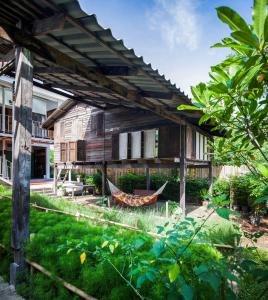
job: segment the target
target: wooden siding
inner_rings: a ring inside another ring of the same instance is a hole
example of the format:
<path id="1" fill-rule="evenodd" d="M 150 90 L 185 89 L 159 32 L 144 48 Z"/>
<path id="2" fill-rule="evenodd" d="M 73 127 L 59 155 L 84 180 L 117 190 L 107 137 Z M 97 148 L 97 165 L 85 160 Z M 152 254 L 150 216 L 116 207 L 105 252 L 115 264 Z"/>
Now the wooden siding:
<path id="1" fill-rule="evenodd" d="M 118 109 L 106 112 L 101 111 L 83 104 L 78 104 L 72 108 L 54 124 L 55 160 L 56 163 L 61 161 L 61 157 L 60 144 L 79 141 L 84 141 L 83 145 L 84 149 L 83 160 L 90 162 L 95 162 L 114 159 L 149 158 L 157 157 L 162 158 L 168 158 L 179 157 L 180 149 L 180 127 L 149 112 L 133 110 L 129 111 L 125 109 Z M 204 140 L 202 148 L 200 151 L 200 134 L 189 127 L 187 129 L 187 158 L 192 159 L 202 159 L 206 158 L 206 141 Z"/>

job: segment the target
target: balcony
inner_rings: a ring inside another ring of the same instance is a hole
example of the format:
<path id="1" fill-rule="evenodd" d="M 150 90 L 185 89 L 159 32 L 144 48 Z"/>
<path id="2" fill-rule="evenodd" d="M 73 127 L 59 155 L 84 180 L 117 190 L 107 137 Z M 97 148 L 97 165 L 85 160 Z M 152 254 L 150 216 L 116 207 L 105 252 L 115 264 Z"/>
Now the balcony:
<path id="1" fill-rule="evenodd" d="M 53 131 L 51 130 L 43 129 L 41 126 L 41 122 L 36 121 L 32 121 L 32 136 L 37 138 L 48 139 L 53 139 Z"/>
<path id="2" fill-rule="evenodd" d="M 36 138 L 47 139 L 53 139 L 53 131 L 51 130 L 43 129 L 41 126 L 41 122 L 36 121 L 32 121 L 32 136 Z M 12 134 L 12 116 L 10 115 L 5 115 L 5 124 L 3 124 L 3 116 L 4 115 L 0 114 L 0 133 L 11 134 Z"/>

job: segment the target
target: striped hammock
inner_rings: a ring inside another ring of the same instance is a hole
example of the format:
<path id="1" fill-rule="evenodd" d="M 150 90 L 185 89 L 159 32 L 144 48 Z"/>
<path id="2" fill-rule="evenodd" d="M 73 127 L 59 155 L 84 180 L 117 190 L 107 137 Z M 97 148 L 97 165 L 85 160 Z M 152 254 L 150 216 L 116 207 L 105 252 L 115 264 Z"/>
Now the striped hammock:
<path id="1" fill-rule="evenodd" d="M 157 190 L 154 194 L 146 196 L 141 196 L 129 194 L 123 192 L 119 189 L 111 182 L 107 179 L 109 187 L 114 200 L 117 204 L 124 205 L 126 205 L 134 207 L 138 207 L 140 206 L 153 204 L 158 200 L 158 196 L 162 193 L 168 182 L 165 182 L 165 184 Z"/>

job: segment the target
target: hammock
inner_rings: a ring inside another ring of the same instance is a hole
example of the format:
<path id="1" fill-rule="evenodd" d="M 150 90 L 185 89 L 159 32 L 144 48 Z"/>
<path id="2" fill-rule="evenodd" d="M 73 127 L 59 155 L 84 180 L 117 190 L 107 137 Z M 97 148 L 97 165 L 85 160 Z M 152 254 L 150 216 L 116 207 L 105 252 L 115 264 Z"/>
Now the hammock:
<path id="1" fill-rule="evenodd" d="M 162 193 L 168 182 L 165 182 L 165 184 L 157 190 L 154 194 L 146 196 L 141 196 L 129 194 L 123 192 L 119 189 L 111 182 L 107 180 L 112 195 L 114 199 L 117 204 L 125 204 L 129 206 L 136 207 L 140 206 L 153 204 L 158 200 L 158 196 Z"/>

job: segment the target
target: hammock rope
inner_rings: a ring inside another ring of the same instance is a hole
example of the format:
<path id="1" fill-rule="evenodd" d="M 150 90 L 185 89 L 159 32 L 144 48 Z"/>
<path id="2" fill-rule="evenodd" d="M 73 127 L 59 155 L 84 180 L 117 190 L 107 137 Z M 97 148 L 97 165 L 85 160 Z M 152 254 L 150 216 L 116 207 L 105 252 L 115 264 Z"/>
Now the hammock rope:
<path id="1" fill-rule="evenodd" d="M 111 193 L 116 203 L 121 204 L 125 204 L 129 206 L 135 207 L 152 204 L 156 202 L 158 200 L 158 196 L 162 193 L 166 186 L 168 182 L 164 182 L 166 183 L 158 189 L 154 194 L 145 196 L 141 196 L 129 194 L 123 192 L 112 183 L 111 181 L 107 180 Z"/>

